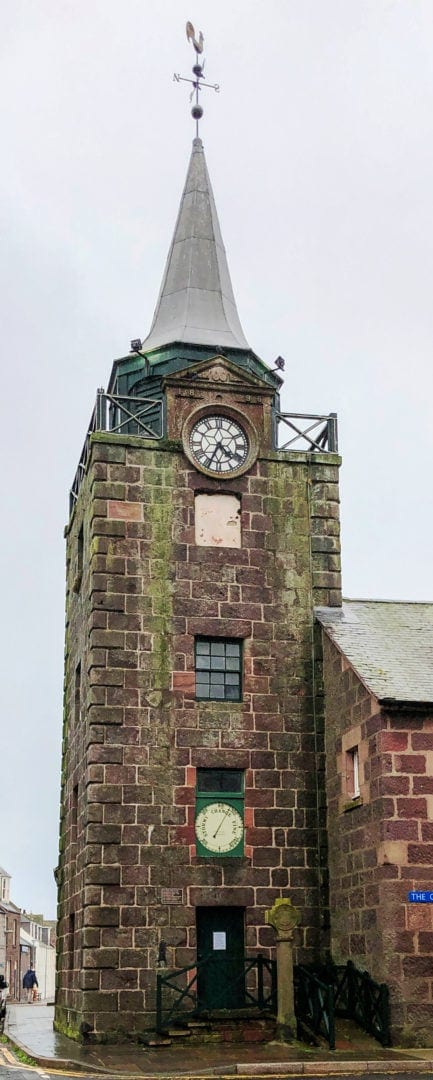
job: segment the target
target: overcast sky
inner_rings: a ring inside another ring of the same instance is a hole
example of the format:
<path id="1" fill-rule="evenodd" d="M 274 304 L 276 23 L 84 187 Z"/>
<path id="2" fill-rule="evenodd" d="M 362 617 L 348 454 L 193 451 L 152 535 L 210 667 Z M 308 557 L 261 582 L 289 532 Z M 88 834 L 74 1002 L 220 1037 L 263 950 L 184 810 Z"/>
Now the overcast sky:
<path id="1" fill-rule="evenodd" d="M 55 916 L 53 869 L 57 861 L 64 615 L 64 539 L 69 491 L 98 385 L 106 387 L 113 359 L 128 352 L 130 339 L 148 333 L 185 176 L 194 132 L 186 84 L 173 82 L 173 71 L 189 76 L 194 54 L 184 35 L 187 18 L 205 35 L 206 78 L 221 85 L 221 93 L 207 91 L 201 130 L 241 321 L 252 348 L 270 365 L 279 353 L 286 358 L 283 408 L 297 412 L 338 412 L 342 467 L 343 592 L 350 597 L 432 600 L 431 420 L 433 323 L 433 0 L 202 0 L 183 9 L 177 0 L 3 0 L 0 75 L 2 118 L 0 313 L 3 354 L 2 487 L 2 677 L 0 683 L 2 736 L 0 864 L 12 875 L 12 897 L 19 906 Z"/>

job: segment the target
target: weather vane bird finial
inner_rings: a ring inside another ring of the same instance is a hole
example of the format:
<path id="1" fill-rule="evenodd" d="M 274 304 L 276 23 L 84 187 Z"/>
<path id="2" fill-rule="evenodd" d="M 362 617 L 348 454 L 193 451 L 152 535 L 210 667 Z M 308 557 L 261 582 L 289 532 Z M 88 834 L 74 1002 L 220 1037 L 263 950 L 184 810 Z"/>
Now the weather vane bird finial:
<path id="1" fill-rule="evenodd" d="M 186 24 L 186 34 L 187 38 L 192 44 L 196 54 L 196 62 L 193 66 L 193 79 L 183 77 L 176 73 L 174 74 L 173 78 L 175 82 L 184 81 L 189 82 L 193 88 L 190 97 L 190 102 L 195 94 L 195 101 L 191 109 L 191 113 L 196 122 L 196 135 L 198 138 L 199 132 L 199 121 L 203 114 L 203 109 L 199 102 L 199 93 L 203 87 L 208 87 L 213 89 L 218 93 L 220 88 L 218 84 L 210 84 L 203 81 L 204 61 L 198 62 L 199 58 L 203 52 L 204 42 L 204 35 L 200 30 L 197 37 L 192 23 L 189 20 Z"/>
<path id="2" fill-rule="evenodd" d="M 203 33 L 199 31 L 198 41 L 195 36 L 195 30 L 193 25 L 189 20 L 186 24 L 186 35 L 188 40 L 192 42 L 195 50 L 197 54 L 201 54 L 203 51 L 203 44 L 204 40 Z"/>

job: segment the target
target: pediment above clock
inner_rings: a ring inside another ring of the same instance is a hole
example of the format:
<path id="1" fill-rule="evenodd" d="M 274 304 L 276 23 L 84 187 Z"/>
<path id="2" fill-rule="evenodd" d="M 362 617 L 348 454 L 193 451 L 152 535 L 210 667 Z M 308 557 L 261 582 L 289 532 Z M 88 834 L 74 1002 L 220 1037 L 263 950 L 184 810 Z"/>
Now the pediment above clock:
<path id="1" fill-rule="evenodd" d="M 251 392 L 265 393 L 272 396 L 274 392 L 265 381 L 239 367 L 225 357 L 217 355 L 193 366 L 181 370 L 165 377 L 164 384 L 169 386 L 190 385 L 205 387 L 218 386 L 239 390 L 245 389 Z"/>

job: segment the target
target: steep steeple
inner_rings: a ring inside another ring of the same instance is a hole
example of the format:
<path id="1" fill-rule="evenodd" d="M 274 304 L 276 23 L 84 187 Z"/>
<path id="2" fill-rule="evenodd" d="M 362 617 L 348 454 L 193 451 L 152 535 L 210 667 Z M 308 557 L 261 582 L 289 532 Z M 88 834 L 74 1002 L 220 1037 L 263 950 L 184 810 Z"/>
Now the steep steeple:
<path id="1" fill-rule="evenodd" d="M 193 141 L 193 147 L 179 212 L 150 332 L 141 345 L 145 354 L 177 342 L 218 348 L 250 349 L 241 326 L 234 297 L 214 199 L 201 140 L 198 136 Z"/>

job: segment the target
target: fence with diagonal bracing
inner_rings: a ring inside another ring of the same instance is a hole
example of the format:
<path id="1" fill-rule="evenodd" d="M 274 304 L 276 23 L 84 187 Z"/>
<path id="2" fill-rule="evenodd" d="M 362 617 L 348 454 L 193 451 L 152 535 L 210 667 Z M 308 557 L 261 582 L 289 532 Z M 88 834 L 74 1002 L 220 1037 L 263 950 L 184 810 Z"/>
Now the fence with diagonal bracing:
<path id="1" fill-rule="evenodd" d="M 159 1033 L 165 1031 L 170 1024 L 185 1022 L 206 1013 L 225 1009 L 227 986 L 220 973 L 218 980 L 212 980 L 212 1010 L 201 998 L 199 991 L 199 983 L 206 968 L 210 970 L 212 963 L 212 954 L 195 964 L 169 972 L 159 971 L 157 975 L 156 1000 L 156 1028 Z M 237 982 L 239 1009 L 257 1009 L 263 1012 L 275 1012 L 277 1002 L 276 963 L 259 954 L 253 957 L 245 957 L 242 968 L 237 976 L 230 975 L 230 992 Z"/>
<path id="2" fill-rule="evenodd" d="M 345 965 L 336 965 L 331 962 L 325 965 L 297 966 L 295 970 L 295 1010 L 297 1019 L 306 1025 L 313 1033 L 321 1036 L 327 1040 L 331 1049 L 335 1049 L 335 1017 L 351 1019 L 385 1046 L 390 1046 L 390 1022 L 389 991 L 386 984 L 375 982 L 366 971 L 359 971 L 351 960 Z"/>

